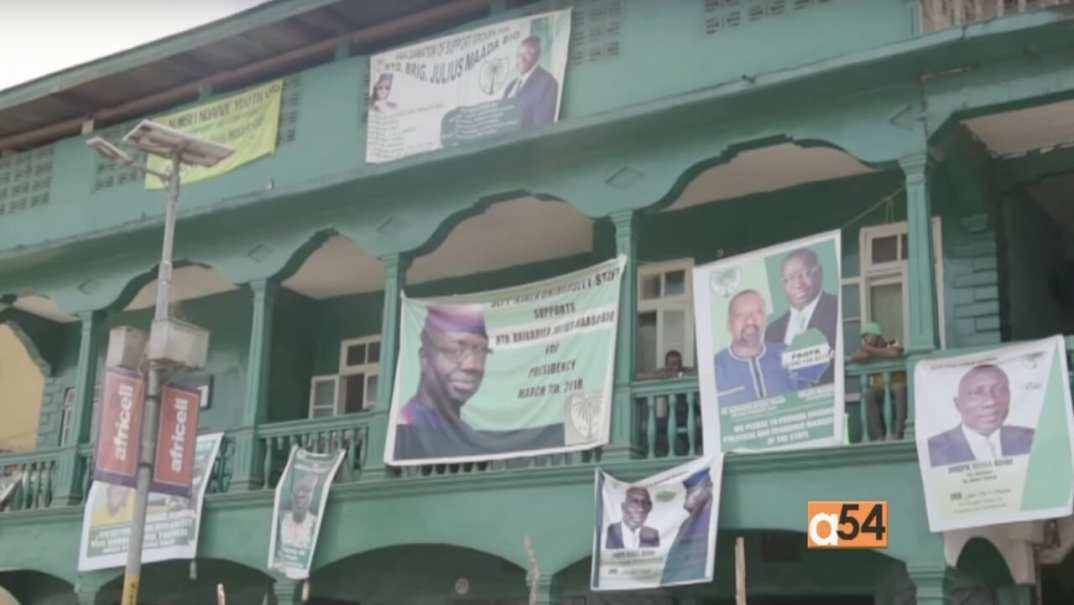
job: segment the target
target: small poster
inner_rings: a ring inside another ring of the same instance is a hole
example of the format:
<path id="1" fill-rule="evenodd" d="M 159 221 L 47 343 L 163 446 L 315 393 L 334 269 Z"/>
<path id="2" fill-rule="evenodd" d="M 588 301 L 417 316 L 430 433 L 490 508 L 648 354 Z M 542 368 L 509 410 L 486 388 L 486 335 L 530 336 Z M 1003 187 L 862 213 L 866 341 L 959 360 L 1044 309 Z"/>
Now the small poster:
<path id="1" fill-rule="evenodd" d="M 304 579 L 308 578 L 330 487 L 337 470 L 346 452 L 342 449 L 332 454 L 312 452 L 295 446 L 292 450 L 289 460 L 276 488 L 273 520 L 269 551 L 268 567 L 293 579 Z"/>
<path id="2" fill-rule="evenodd" d="M 722 453 L 696 460 L 635 483 L 622 482 L 599 469 L 595 470 L 596 500 L 591 584 L 593 590 L 632 590 L 711 582 L 714 575 L 715 549 L 723 464 Z"/>
<path id="3" fill-rule="evenodd" d="M 194 459 L 192 485 L 193 499 L 150 491 L 147 506 L 146 529 L 143 545 L 142 562 L 147 563 L 171 559 L 192 559 L 196 557 L 203 500 L 224 433 L 198 435 Z M 133 516 L 134 488 L 94 480 L 85 503 L 78 568 L 80 572 L 126 565 L 129 539 Z"/>
<path id="4" fill-rule="evenodd" d="M 142 416 L 145 400 L 145 381 L 140 373 L 117 367 L 109 367 L 106 371 L 96 449 L 94 479 L 128 487 L 135 487 L 141 445 Z"/>
<path id="5" fill-rule="evenodd" d="M 1064 339 L 1057 336 L 1043 340 L 1013 344 L 974 353 L 921 360 L 914 368 L 916 441 L 930 527 L 933 532 L 1069 516 L 1074 504 L 1074 425 Z"/>
<path id="6" fill-rule="evenodd" d="M 843 346 L 841 312 L 840 232 L 833 231 L 730 257 L 693 269 L 694 305 L 698 355 L 698 366 L 705 444 L 718 444 L 722 451 L 756 451 L 841 445 L 844 425 Z"/>
<path id="7" fill-rule="evenodd" d="M 370 163 L 386 162 L 471 141 L 513 133 L 550 124 L 558 119 L 570 38 L 571 8 L 510 20 L 374 55 L 370 59 L 370 74 L 366 160 Z"/>
<path id="8" fill-rule="evenodd" d="M 160 407 L 158 440 L 151 491 L 189 497 L 191 493 L 196 439 L 201 393 L 196 389 L 174 385 L 166 385 L 163 390 Z"/>

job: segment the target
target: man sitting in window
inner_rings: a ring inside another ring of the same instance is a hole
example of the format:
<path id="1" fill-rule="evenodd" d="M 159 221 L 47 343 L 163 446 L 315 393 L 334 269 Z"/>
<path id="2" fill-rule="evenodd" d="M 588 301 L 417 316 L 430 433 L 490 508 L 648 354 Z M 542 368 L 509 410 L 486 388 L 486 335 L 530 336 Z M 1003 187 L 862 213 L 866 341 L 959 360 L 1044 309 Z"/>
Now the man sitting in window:
<path id="1" fill-rule="evenodd" d="M 882 328 L 878 323 L 870 322 L 863 325 L 861 331 L 861 347 L 848 359 L 853 362 L 865 363 L 876 360 L 897 358 L 903 356 L 903 349 L 896 340 L 884 340 Z M 883 411 L 885 392 L 882 373 L 869 375 L 870 386 L 862 395 L 862 400 L 866 410 L 868 436 L 870 441 L 883 440 L 887 433 Z M 892 372 L 890 388 L 895 407 L 894 419 L 890 439 L 901 440 L 903 436 L 907 407 L 906 373 L 902 371 Z"/>

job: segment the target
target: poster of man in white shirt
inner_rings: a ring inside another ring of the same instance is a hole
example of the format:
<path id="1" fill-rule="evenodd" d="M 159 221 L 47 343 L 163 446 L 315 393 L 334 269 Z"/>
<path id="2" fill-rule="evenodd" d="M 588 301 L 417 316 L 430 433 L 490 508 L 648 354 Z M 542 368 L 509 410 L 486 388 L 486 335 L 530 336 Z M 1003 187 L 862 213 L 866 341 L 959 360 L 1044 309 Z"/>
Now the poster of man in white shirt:
<path id="1" fill-rule="evenodd" d="M 292 451 L 287 465 L 277 485 L 268 564 L 270 569 L 280 572 L 293 579 L 304 579 L 308 577 L 331 482 L 344 456 L 343 449 L 333 453 L 317 453 L 296 447 Z"/>
<path id="2" fill-rule="evenodd" d="M 964 355 L 948 356 L 941 352 L 916 364 L 913 370 L 916 419 L 916 440 L 931 529 L 937 531 L 1050 518 L 1071 513 L 1074 494 L 1074 433 L 1064 339 L 1058 336 L 1044 340 L 1012 344 Z"/>

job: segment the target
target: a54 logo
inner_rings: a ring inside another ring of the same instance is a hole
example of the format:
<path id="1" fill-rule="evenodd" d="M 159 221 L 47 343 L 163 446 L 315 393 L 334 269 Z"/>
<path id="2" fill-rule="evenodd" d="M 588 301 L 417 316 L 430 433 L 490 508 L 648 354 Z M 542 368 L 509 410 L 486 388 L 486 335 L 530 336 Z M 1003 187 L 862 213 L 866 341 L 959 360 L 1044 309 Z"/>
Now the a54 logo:
<path id="1" fill-rule="evenodd" d="M 888 505 L 886 501 L 809 501 L 807 507 L 807 547 L 811 549 L 874 548 L 882 549 L 888 547 Z"/>

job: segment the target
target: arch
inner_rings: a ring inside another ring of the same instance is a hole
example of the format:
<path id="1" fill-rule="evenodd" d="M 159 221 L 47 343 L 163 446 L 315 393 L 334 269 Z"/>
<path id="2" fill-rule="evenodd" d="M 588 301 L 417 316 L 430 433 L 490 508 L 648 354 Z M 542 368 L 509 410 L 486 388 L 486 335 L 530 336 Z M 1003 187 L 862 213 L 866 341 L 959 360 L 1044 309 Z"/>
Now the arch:
<path id="1" fill-rule="evenodd" d="M 465 275 L 494 272 L 533 263 L 583 256 L 586 262 L 592 260 L 594 242 L 593 221 L 568 202 L 556 198 L 525 195 L 483 200 L 471 207 L 452 215 L 442 223 L 431 238 L 413 251 L 417 255 L 408 274 L 408 283 L 415 284 L 459 277 Z"/>
<path id="2" fill-rule="evenodd" d="M 194 603 L 217 603 L 217 586 L 222 584 L 228 603 L 261 603 L 265 595 L 272 593 L 273 578 L 264 571 L 225 559 L 200 558 L 193 560 L 175 560 L 146 564 L 142 569 L 140 585 L 143 595 L 151 594 L 154 605 L 184 605 Z M 119 572 L 114 578 L 103 584 L 97 592 L 95 603 L 102 605 L 119 602 L 122 591 L 123 573 Z"/>
<path id="3" fill-rule="evenodd" d="M 452 598 L 495 599 L 524 599 L 527 592 L 526 569 L 498 556 L 472 548 L 438 543 L 416 543 L 380 548 L 351 555 L 320 567 L 310 576 L 311 597 L 346 602 L 423 602 L 446 601 Z"/>
<path id="4" fill-rule="evenodd" d="M 24 328 L 22 324 L 31 320 L 25 317 L 21 319 L 15 316 L 15 314 L 9 311 L 0 312 L 0 326 L 3 326 L 10 330 L 13 335 L 22 345 L 27 355 L 39 369 L 43 377 L 47 378 L 52 375 L 52 369 L 51 364 L 46 358 L 33 339 Z"/>
<path id="5" fill-rule="evenodd" d="M 1006 560 L 998 547 L 985 537 L 978 536 L 972 538 L 966 542 L 958 558 L 956 568 L 978 584 L 992 588 L 1015 583 Z"/>
<path id="6" fill-rule="evenodd" d="M 187 259 L 179 259 L 173 262 L 172 285 L 170 296 L 172 304 L 221 292 L 238 289 L 238 287 L 210 265 Z M 112 311 L 122 311 L 152 308 L 155 303 L 155 286 L 160 265 L 153 266 L 129 278 L 106 308 Z"/>
<path id="7" fill-rule="evenodd" d="M 350 294 L 361 294 L 382 290 L 385 278 L 383 263 L 378 259 L 370 255 L 353 239 L 335 229 L 328 229 L 316 233 L 295 251 L 275 278 L 286 288 L 314 299 L 321 299 Z"/>
<path id="8" fill-rule="evenodd" d="M 62 600 L 73 592 L 74 585 L 62 578 L 51 574 L 35 570 L 0 571 L 0 588 L 9 593 L 18 604 L 25 604 L 55 602 L 66 602 Z M 1 596 L 0 603 L 5 603 Z"/>

